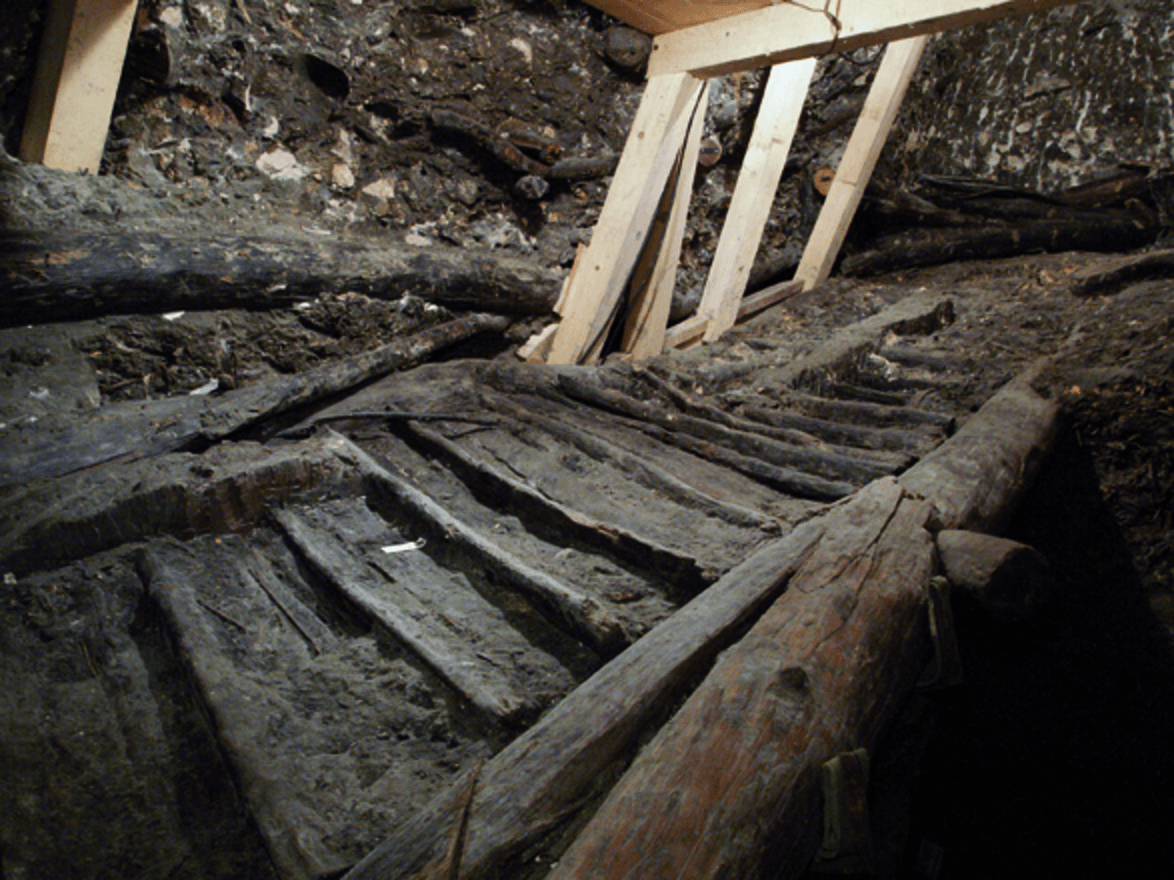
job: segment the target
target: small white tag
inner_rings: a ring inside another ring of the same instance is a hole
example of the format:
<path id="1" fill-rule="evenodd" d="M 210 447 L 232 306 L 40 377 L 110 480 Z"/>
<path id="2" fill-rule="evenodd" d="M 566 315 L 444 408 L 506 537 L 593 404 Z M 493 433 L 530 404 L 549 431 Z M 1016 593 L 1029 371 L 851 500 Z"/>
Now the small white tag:
<path id="1" fill-rule="evenodd" d="M 423 537 L 415 541 L 393 545 L 387 545 L 380 548 L 387 555 L 421 549 L 425 545 L 426 541 Z"/>

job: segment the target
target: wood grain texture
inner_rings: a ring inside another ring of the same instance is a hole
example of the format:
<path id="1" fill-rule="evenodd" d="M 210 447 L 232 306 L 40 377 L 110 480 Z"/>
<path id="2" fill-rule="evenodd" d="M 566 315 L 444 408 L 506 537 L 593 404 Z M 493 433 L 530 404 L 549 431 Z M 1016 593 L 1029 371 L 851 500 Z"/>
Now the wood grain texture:
<path id="1" fill-rule="evenodd" d="M 66 171 L 96 173 L 99 167 L 137 6 L 136 0 L 54 0 L 42 41 L 20 151 L 21 159 Z"/>
<path id="2" fill-rule="evenodd" d="M 688 71 L 706 77 L 743 71 L 803 58 L 817 57 L 832 51 L 845 51 L 993 20 L 1011 15 L 1032 13 L 1070 4 L 1075 0 L 902 0 L 882 3 L 875 0 L 839 0 L 838 29 L 819 4 L 810 4 L 811 8 L 789 3 L 769 6 L 659 35 L 654 41 L 648 71 L 650 77 Z"/>
<path id="3" fill-rule="evenodd" d="M 826 517 L 827 530 L 812 554 L 793 576 L 786 591 L 739 643 L 725 653 L 677 714 L 643 750 L 550 875 L 551 880 L 604 877 L 610 880 L 633 880 L 638 877 L 743 878 L 764 876 L 794 877 L 806 866 L 820 840 L 819 767 L 836 753 L 862 747 L 873 749 L 884 727 L 914 684 L 929 652 L 924 590 L 934 567 L 933 544 L 926 527 L 931 505 L 908 497 L 893 478 L 874 483 Z"/>
<path id="4" fill-rule="evenodd" d="M 815 65 L 813 57 L 777 66 L 772 69 L 706 283 L 698 311 L 709 318 L 703 341 L 714 342 L 736 323 L 739 308 L 800 117 Z"/>
<path id="5" fill-rule="evenodd" d="M 686 74 L 650 78 L 583 262 L 567 290 L 563 315 L 549 357 L 549 363 L 564 364 L 579 363 L 596 349 L 614 315 L 614 311 L 646 239 L 663 190 L 682 146 L 702 82 Z"/>
<path id="6" fill-rule="evenodd" d="M 831 271 L 892 126 L 929 37 L 920 36 L 890 44 L 887 48 L 822 209 L 806 246 L 795 276 L 807 290 L 827 279 Z"/>

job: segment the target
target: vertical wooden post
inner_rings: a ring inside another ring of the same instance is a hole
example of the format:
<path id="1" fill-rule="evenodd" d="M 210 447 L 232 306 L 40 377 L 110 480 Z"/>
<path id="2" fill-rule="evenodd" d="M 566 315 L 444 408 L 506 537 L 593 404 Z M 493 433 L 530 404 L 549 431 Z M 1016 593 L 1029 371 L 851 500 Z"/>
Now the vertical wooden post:
<path id="1" fill-rule="evenodd" d="M 744 293 L 799 120 L 815 66 L 815 58 L 809 58 L 778 65 L 771 70 L 767 86 L 698 310 L 699 314 L 709 319 L 703 340 L 714 341 L 735 324 L 739 305 Z"/>
<path id="2" fill-rule="evenodd" d="M 828 277 L 899 109 L 929 36 L 919 36 L 889 44 L 835 177 L 794 277 L 803 282 L 804 289 L 810 289 Z"/>
<path id="3" fill-rule="evenodd" d="M 621 349 L 638 361 L 656 357 L 663 348 L 689 206 L 693 187 L 709 95 L 708 81 L 690 125 L 676 182 L 671 181 L 671 208 L 663 234 L 654 254 L 648 254 L 649 259 L 656 258 L 647 283 L 631 305 Z M 642 274 L 638 265 L 636 276 Z"/>
<path id="4" fill-rule="evenodd" d="M 590 360 L 613 317 L 613 313 L 645 241 L 662 194 L 684 140 L 703 81 L 686 73 L 650 78 L 583 262 L 567 292 L 564 314 L 552 346 L 549 363 L 569 364 Z"/>
<path id="5" fill-rule="evenodd" d="M 68 171 L 96 172 L 99 167 L 138 0 L 53 0 L 42 40 L 20 151 L 21 159 Z"/>

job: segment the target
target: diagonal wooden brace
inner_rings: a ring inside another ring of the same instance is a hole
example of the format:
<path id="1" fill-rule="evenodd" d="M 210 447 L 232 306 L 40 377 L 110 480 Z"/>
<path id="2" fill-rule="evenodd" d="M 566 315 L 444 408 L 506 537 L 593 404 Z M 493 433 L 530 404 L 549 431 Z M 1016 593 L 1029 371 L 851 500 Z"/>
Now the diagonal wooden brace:
<path id="1" fill-rule="evenodd" d="M 704 81 L 686 73 L 650 78 L 593 236 L 580 268 L 567 292 L 563 319 L 555 336 L 548 362 L 559 364 L 581 363 L 596 359 L 599 345 L 615 315 L 615 311 L 651 227 L 667 181 L 681 151 Z"/>

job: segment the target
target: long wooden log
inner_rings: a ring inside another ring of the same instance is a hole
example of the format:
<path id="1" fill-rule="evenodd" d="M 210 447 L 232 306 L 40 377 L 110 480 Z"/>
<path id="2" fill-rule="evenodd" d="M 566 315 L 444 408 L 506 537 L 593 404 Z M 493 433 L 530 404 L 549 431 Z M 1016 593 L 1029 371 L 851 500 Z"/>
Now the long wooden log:
<path id="1" fill-rule="evenodd" d="M 825 531 L 823 518 L 815 518 L 754 554 L 592 676 L 530 729 L 484 765 L 468 812 L 463 860 L 454 877 L 482 876 L 577 809 L 596 785 L 601 774 L 631 749 L 650 723 L 662 717 L 673 695 L 709 665 L 717 652 L 779 593 Z M 405 823 L 346 876 L 346 880 L 394 880 L 430 876 L 429 870 L 443 864 L 460 814 L 463 788 L 459 783 Z"/>
<path id="2" fill-rule="evenodd" d="M 5 287 L 0 327 L 90 318 L 102 315 L 233 308 L 268 309 L 314 299 L 324 293 L 352 291 L 387 300 L 409 294 L 456 309 L 472 309 L 507 314 L 542 314 L 552 310 L 561 283 L 555 274 L 524 261 L 442 247 L 416 248 L 379 240 L 329 236 L 254 237 L 79 231 L 4 232 L 0 237 L 0 275 Z"/>
<path id="3" fill-rule="evenodd" d="M 139 402 L 103 407 L 65 429 L 24 429 L 0 450 L 0 486 L 58 476 L 114 460 L 129 461 L 169 452 L 199 449 L 254 424 L 326 398 L 426 358 L 434 352 L 481 332 L 505 330 L 510 319 L 498 315 L 476 314 L 435 326 L 379 348 L 321 365 L 295 376 L 284 376 L 232 391 L 218 398 L 188 397 L 144 403 Z"/>
<path id="4" fill-rule="evenodd" d="M 549 879 L 671 877 L 680 880 L 794 876 L 807 864 L 820 840 L 819 770 L 834 754 L 859 748 L 873 749 L 883 729 L 913 686 L 929 654 L 924 591 L 934 566 L 933 543 L 925 526 L 931 514 L 930 504 L 907 497 L 894 478 L 877 481 L 827 518 L 828 529 L 819 545 L 791 579 L 786 592 L 738 644 L 726 652 L 684 706 L 641 753 L 552 872 Z"/>
<path id="5" fill-rule="evenodd" d="M 1055 252 L 1072 250 L 1115 251 L 1129 250 L 1154 242 L 1161 227 L 1149 218 L 1124 211 L 1107 211 L 1093 217 L 1046 219 L 958 228 L 915 229 L 885 237 L 869 250 L 843 258 L 841 269 L 845 275 L 863 275 L 969 259 L 989 259 L 1035 252 Z"/>
<path id="6" fill-rule="evenodd" d="M 857 748 L 873 749 L 884 727 L 914 685 L 929 653 L 926 596 L 936 557 L 929 527 L 934 519 L 951 525 L 960 520 L 988 528 L 1002 521 L 1014 505 L 1054 434 L 1056 408 L 1030 390 L 1032 372 L 997 395 L 953 438 L 911 471 L 911 480 L 880 479 L 826 516 L 828 531 L 779 598 L 742 641 L 727 652 L 676 715 L 643 750 L 551 873 L 550 879 L 659 877 L 694 878 L 795 877 L 806 867 L 819 842 L 819 767 L 835 754 Z"/>

